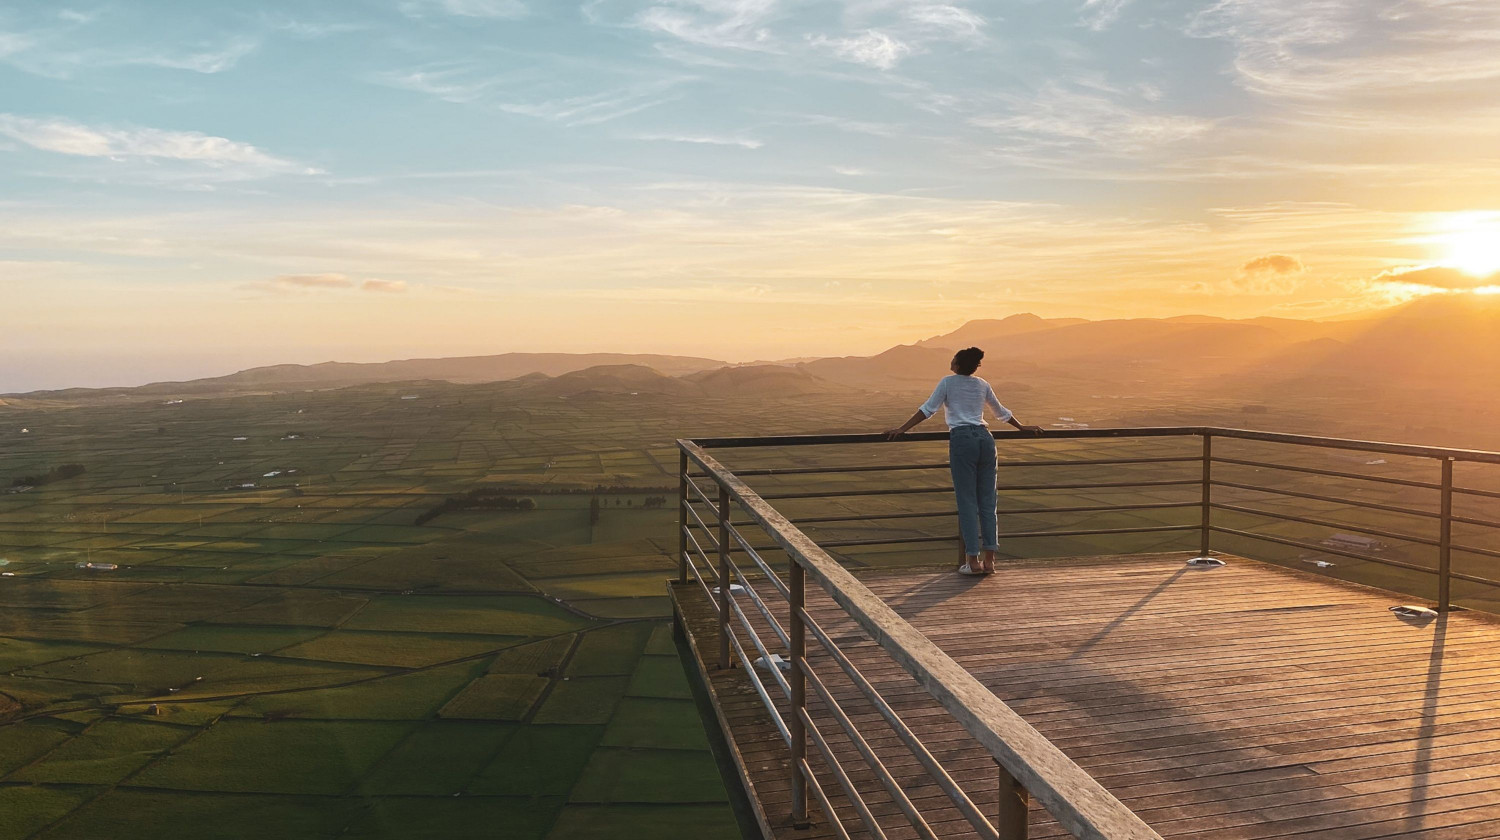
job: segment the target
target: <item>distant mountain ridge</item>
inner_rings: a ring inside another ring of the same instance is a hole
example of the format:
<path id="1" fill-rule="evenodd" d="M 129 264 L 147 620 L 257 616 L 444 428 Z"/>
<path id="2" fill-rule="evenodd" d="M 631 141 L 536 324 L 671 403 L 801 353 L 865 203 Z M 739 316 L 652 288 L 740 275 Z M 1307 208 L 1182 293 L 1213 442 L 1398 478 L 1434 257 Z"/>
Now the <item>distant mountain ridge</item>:
<path id="1" fill-rule="evenodd" d="M 285 364 L 252 368 L 224 376 L 180 382 L 161 382 L 133 388 L 73 389 L 6 395 L 37 398 L 78 396 L 88 392 L 97 395 L 134 393 L 139 395 L 274 391 L 334 388 L 385 382 L 433 380 L 470 384 L 508 380 L 536 373 L 552 377 L 591 367 L 611 365 L 639 365 L 673 376 L 721 367 L 727 362 L 699 357 L 646 354 L 601 353 L 572 354 L 560 353 L 511 353 L 487 356 L 413 359 L 374 363 L 328 362 L 310 365 Z"/>
<path id="2" fill-rule="evenodd" d="M 508 382 L 530 394 L 571 399 L 588 393 L 714 396 L 801 395 L 852 390 L 916 393 L 944 374 L 955 349 L 977 344 L 987 352 L 981 375 L 1016 389 L 1031 383 L 1088 385 L 1104 391 L 1115 382 L 1186 384 L 1209 391 L 1261 388 L 1272 394 L 1278 383 L 1341 382 L 1376 387 L 1422 387 L 1431 382 L 1464 377 L 1500 365 L 1500 296 L 1434 295 L 1360 319 L 1319 321 L 1264 317 L 1236 320 L 1207 316 L 1099 320 L 1042 318 L 1032 314 L 969 321 L 955 330 L 868 356 L 830 357 L 737 365 L 702 357 L 643 354 L 514 353 L 489 356 L 258 367 L 221 377 L 116 389 L 77 389 L 6 396 L 12 404 L 73 401 L 117 397 L 141 399 L 297 391 L 428 380 L 465 384 Z"/>

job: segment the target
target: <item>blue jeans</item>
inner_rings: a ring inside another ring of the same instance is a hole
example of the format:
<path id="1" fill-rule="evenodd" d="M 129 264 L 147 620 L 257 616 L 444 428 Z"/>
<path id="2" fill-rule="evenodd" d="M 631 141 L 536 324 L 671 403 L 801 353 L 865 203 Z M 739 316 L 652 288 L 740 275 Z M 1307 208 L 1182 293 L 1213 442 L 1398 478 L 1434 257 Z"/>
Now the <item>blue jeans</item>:
<path id="1" fill-rule="evenodd" d="M 951 429 L 949 450 L 950 466 L 958 509 L 960 528 L 966 554 L 973 556 L 984 550 L 998 550 L 996 507 L 996 445 L 990 432 L 985 426 L 965 425 Z"/>

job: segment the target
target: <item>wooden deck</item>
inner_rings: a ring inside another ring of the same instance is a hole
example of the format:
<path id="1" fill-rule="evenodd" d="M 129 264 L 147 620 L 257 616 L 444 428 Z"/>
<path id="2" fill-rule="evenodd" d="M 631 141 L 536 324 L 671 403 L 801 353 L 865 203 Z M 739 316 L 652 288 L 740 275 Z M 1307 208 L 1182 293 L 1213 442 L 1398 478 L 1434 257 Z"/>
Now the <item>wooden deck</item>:
<path id="1" fill-rule="evenodd" d="M 1459 612 L 1424 624 L 1405 622 L 1387 609 L 1409 599 L 1235 557 L 1223 569 L 1191 569 L 1177 556 L 1011 563 L 986 579 L 928 570 L 863 575 L 861 580 L 1164 836 L 1222 840 L 1423 838 L 1429 840 L 1500 838 L 1500 624 L 1491 617 Z M 794 830 L 786 819 L 790 785 L 784 746 L 741 669 L 714 670 L 716 620 L 700 589 L 675 586 L 674 600 L 764 827 L 775 838 L 833 837 L 822 813 L 810 830 Z M 987 813 L 998 807 L 994 761 L 821 591 L 809 587 L 809 609 Z M 943 837 L 975 836 L 864 699 L 811 641 L 809 659 Z M 915 837 L 827 712 L 812 703 L 811 711 L 893 837 Z M 1033 805 L 1032 837 L 1058 836 L 1062 831 Z M 865 836 L 852 810 L 838 814 L 853 836 Z"/>

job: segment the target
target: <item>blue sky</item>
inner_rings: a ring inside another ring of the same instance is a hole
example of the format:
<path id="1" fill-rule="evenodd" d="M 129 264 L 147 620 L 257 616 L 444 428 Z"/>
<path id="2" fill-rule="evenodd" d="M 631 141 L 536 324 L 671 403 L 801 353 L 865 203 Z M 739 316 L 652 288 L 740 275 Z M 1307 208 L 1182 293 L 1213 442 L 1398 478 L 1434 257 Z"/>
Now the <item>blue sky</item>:
<path id="1" fill-rule="evenodd" d="M 980 318 L 1031 310 L 1046 315 L 1342 315 L 1413 293 L 1389 273 L 1443 261 L 1456 236 L 1483 255 L 1500 222 L 1500 4 L 1478 0 L 1223 0 L 1214 4 L 1133 0 L 905 0 L 351 0 L 335 3 L 126 2 L 66 3 L 9 0 L 0 18 L 0 390 L 210 374 L 250 364 L 534 350 L 628 350 L 693 353 L 732 359 L 872 351 Z"/>

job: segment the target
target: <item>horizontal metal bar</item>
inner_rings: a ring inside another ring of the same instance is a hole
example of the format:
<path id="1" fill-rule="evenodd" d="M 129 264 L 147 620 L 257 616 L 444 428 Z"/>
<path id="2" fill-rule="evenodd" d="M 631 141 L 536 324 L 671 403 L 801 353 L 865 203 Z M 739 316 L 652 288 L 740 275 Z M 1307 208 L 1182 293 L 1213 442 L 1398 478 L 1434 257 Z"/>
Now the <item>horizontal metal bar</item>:
<path id="1" fill-rule="evenodd" d="M 1371 502 L 1261 486 L 1215 479 L 1210 482 L 1213 486 L 1246 490 L 1302 499 L 1327 502 L 1411 516 L 1437 519 L 1442 517 L 1439 513 Z"/>
<path id="2" fill-rule="evenodd" d="M 1228 464 L 1295 472 L 1330 477 L 1337 477 L 1393 485 L 1438 490 L 1442 489 L 1441 484 L 1407 479 L 1400 479 L 1323 469 L 1230 458 L 1214 457 L 1212 462 L 1220 464 Z"/>
<path id="3" fill-rule="evenodd" d="M 806 629 L 815 636 L 827 653 L 886 721 L 934 781 L 954 803 L 958 810 L 985 840 L 998 837 L 995 827 L 890 705 L 808 611 L 804 608 L 798 611 Z"/>
<path id="4" fill-rule="evenodd" d="M 950 486 L 942 487 L 904 488 L 887 488 L 867 490 L 825 491 L 792 493 L 765 493 L 761 498 L 768 500 L 812 499 L 920 494 L 929 493 L 952 493 L 954 489 Z"/>
<path id="5" fill-rule="evenodd" d="M 685 477 L 686 485 L 705 503 L 711 506 L 717 506 L 717 501 L 710 499 L 691 477 Z M 712 477 L 710 476 L 702 476 L 705 477 Z"/>
<path id="6" fill-rule="evenodd" d="M 1223 427 L 1142 427 L 1050 430 L 1038 435 L 1015 432 L 1002 432 L 994 435 L 997 440 L 1014 440 L 1143 439 L 1150 438 L 1208 436 L 1303 446 L 1437 459 L 1449 458 L 1463 462 L 1500 464 L 1500 452 L 1267 432 Z M 687 443 L 704 449 L 881 443 L 944 441 L 950 436 L 947 432 L 917 432 L 904 435 L 894 440 L 887 439 L 884 434 L 812 435 L 681 439 L 679 445 Z"/>
<path id="7" fill-rule="evenodd" d="M 883 829 L 840 762 L 815 721 L 804 707 L 793 711 L 803 720 L 806 731 L 823 756 L 827 766 L 843 790 L 868 831 L 875 840 L 886 840 L 887 836 Z M 837 815 L 832 815 L 832 819 L 837 819 Z"/>
<path id="8" fill-rule="evenodd" d="M 783 741 L 790 749 L 791 741 L 790 732 L 770 695 L 734 632 L 728 632 L 726 637 L 735 650 L 744 666 L 744 670 L 757 694 L 766 708 Z"/>
<path id="9" fill-rule="evenodd" d="M 714 548 L 717 553 L 718 550 L 718 540 L 716 534 L 716 528 L 711 528 L 705 524 L 703 520 L 690 504 L 683 507 L 685 508 L 695 521 L 696 525 L 705 533 L 707 540 Z M 693 523 L 690 523 L 683 528 L 690 528 Z"/>
<path id="10" fill-rule="evenodd" d="M 1470 582 L 1490 587 L 1500 588 L 1500 580 L 1493 579 L 1480 576 L 1452 571 L 1450 571 L 1450 576 L 1454 579 Z"/>
<path id="11" fill-rule="evenodd" d="M 796 525 L 847 522 L 861 522 L 901 519 L 954 517 L 958 514 L 957 509 L 944 511 L 877 514 L 850 516 L 810 517 L 790 520 Z M 738 525 L 755 525 L 754 520 L 731 523 Z"/>
<path id="12" fill-rule="evenodd" d="M 1500 521 L 1454 515 L 1450 518 L 1454 522 L 1484 527 L 1500 529 Z"/>
<path id="13" fill-rule="evenodd" d="M 1461 551 L 1489 557 L 1500 558 L 1500 551 L 1484 548 L 1454 544 L 1450 547 L 1455 551 Z M 1456 577 L 1459 575 L 1455 574 L 1452 576 Z"/>
<path id="14" fill-rule="evenodd" d="M 684 556 L 693 578 L 704 592 L 705 597 L 710 603 L 717 616 L 719 609 L 711 589 L 705 581 L 688 552 L 684 552 Z"/>
<path id="15" fill-rule="evenodd" d="M 865 546 L 909 544 L 936 542 L 956 542 L 960 537 L 955 536 L 926 536 L 907 538 L 856 540 L 832 541 L 819 541 L 819 545 L 825 548 L 831 548 Z"/>
<path id="16" fill-rule="evenodd" d="M 754 647 L 760 654 L 766 665 L 766 669 L 781 690 L 784 698 L 790 700 L 792 694 L 790 684 L 771 658 L 771 652 L 766 646 L 740 606 L 736 597 L 731 591 L 727 600 L 732 610 L 739 620 Z M 755 666 L 748 658 L 743 657 L 747 669 L 753 670 Z M 730 636 L 734 635 L 731 629 Z"/>
<path id="17" fill-rule="evenodd" d="M 1201 456 L 1179 456 L 1175 457 L 1155 457 L 1081 460 L 1015 461 L 997 460 L 997 467 L 1002 468 L 1093 466 L 1135 465 L 1176 463 L 1201 463 Z"/>
<path id="18" fill-rule="evenodd" d="M 736 476 L 747 477 L 835 474 L 949 469 L 950 463 L 939 462 L 884 465 L 864 465 L 833 467 L 761 468 L 734 470 Z M 1146 457 L 1109 459 L 1015 461 L 997 460 L 997 468 L 1098 466 L 1158 464 L 1200 462 L 1201 457 Z"/>
<path id="19" fill-rule="evenodd" d="M 679 444 L 689 443 L 703 449 L 726 448 L 788 447 L 814 445 L 840 445 L 873 443 L 892 444 L 916 442 L 947 441 L 951 435 L 946 431 L 909 432 L 891 440 L 884 433 L 863 434 L 797 435 L 747 437 L 696 438 L 679 440 Z M 1039 434 L 1005 431 L 992 434 L 997 441 L 1007 440 L 1080 439 L 1177 437 L 1198 435 L 1202 431 L 1200 427 L 1166 427 L 1160 428 L 1050 430 Z"/>
<path id="20" fill-rule="evenodd" d="M 1454 487 L 1453 492 L 1457 494 L 1469 495 L 1496 499 L 1500 499 L 1500 491 L 1483 490 L 1476 488 L 1468 488 Z"/>
<path id="21" fill-rule="evenodd" d="M 760 554 L 758 549 L 750 544 L 746 538 L 731 524 L 728 530 L 745 552 L 772 584 L 784 600 L 789 598 L 789 589 L 765 561 Z"/>
<path id="22" fill-rule="evenodd" d="M 828 826 L 835 830 L 840 840 L 851 840 L 850 836 L 827 793 L 818 781 L 808 761 L 804 758 L 796 761 L 802 778 L 809 781 L 809 786 L 817 798 L 821 807 L 824 811 Z"/>
<path id="23" fill-rule="evenodd" d="M 1077 490 L 1132 489 L 1176 486 L 1201 485 L 1201 479 L 1087 483 L 1065 483 L 1002 485 L 996 487 L 997 493 L 1009 492 L 1047 490 Z M 768 501 L 800 499 L 818 499 L 875 496 L 910 495 L 936 493 L 953 493 L 952 486 L 907 488 L 887 488 L 868 490 L 825 491 L 792 493 L 767 493 L 760 497 Z"/>
<path id="24" fill-rule="evenodd" d="M 1313 517 L 1279 513 L 1235 505 L 1220 503 L 1211 503 L 1210 508 L 1280 520 L 1330 528 L 1336 530 L 1343 530 L 1434 547 L 1440 546 L 1440 542 L 1435 539 L 1418 537 Z"/>
<path id="25" fill-rule="evenodd" d="M 1022 509 L 997 509 L 996 514 L 1000 516 L 1009 515 L 1050 514 L 1100 512 L 1118 512 L 1202 507 L 1200 501 L 1189 502 L 1149 503 L 1118 505 L 1099 505 Z"/>
<path id="26" fill-rule="evenodd" d="M 1405 444 L 1278 433 L 1228 428 L 1206 427 L 1199 431 L 1204 434 L 1221 437 L 1321 448 L 1327 448 L 1437 459 L 1451 458 L 1456 461 L 1479 463 L 1500 464 L 1500 452 Z"/>
<path id="27" fill-rule="evenodd" d="M 703 559 L 706 564 L 712 567 L 712 562 L 689 528 L 684 525 L 682 529 L 689 543 Z M 717 545 L 715 549 L 717 553 Z"/>
<path id="28" fill-rule="evenodd" d="M 863 758 L 866 765 L 871 769 L 918 834 L 928 840 L 938 840 L 938 836 L 917 809 L 901 785 L 888 770 L 834 696 L 805 659 L 797 662 L 808 683 L 823 701 L 827 710 L 843 730 L 850 741 Z"/>
<path id="29" fill-rule="evenodd" d="M 1211 526 L 1211 530 L 1215 532 L 1275 543 L 1336 556 L 1340 556 L 1364 561 L 1436 575 L 1436 569 L 1425 567 L 1418 565 L 1329 547 L 1303 541 L 1273 536 L 1219 526 Z"/>
<path id="30" fill-rule="evenodd" d="M 950 465 L 946 462 L 940 463 L 927 463 L 884 465 L 865 465 L 838 467 L 776 468 L 764 468 L 735 470 L 735 475 L 743 477 L 831 474 L 896 471 L 925 470 L 946 470 Z"/>
<path id="31" fill-rule="evenodd" d="M 1201 525 L 1193 524 L 1191 525 L 1156 526 L 1058 531 L 1008 532 L 996 534 L 1002 539 L 1046 537 L 1113 535 L 1178 532 L 1201 530 Z"/>
<path id="32" fill-rule="evenodd" d="M 737 565 L 731 564 L 732 574 L 738 577 L 746 593 L 752 602 L 767 621 L 772 630 L 778 637 L 783 647 L 790 647 L 789 636 L 774 615 L 767 607 L 762 599 L 743 572 Z"/>
<path id="33" fill-rule="evenodd" d="M 996 514 L 1000 516 L 1015 515 L 1129 511 L 1202 507 L 1199 501 L 1185 502 L 1129 504 L 1125 505 L 1101 505 L 1022 509 L 997 509 Z M 793 524 L 801 525 L 855 522 L 859 523 L 884 520 L 955 517 L 958 510 L 943 510 L 945 511 L 843 516 L 815 517 L 792 519 Z M 755 525 L 753 520 L 731 522 L 736 526 Z"/>
<path id="34" fill-rule="evenodd" d="M 1155 487 L 1184 486 L 1190 485 L 1197 486 L 1201 485 L 1201 479 L 1192 479 L 1095 483 L 1004 485 L 997 486 L 997 492 L 1047 490 L 1084 490 L 1107 489 L 1131 489 Z"/>

